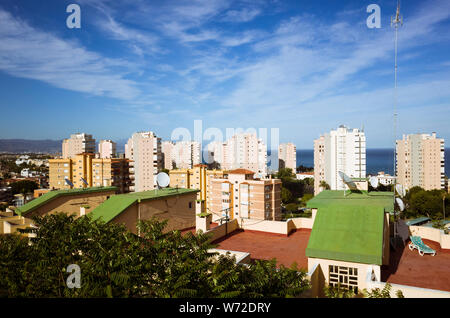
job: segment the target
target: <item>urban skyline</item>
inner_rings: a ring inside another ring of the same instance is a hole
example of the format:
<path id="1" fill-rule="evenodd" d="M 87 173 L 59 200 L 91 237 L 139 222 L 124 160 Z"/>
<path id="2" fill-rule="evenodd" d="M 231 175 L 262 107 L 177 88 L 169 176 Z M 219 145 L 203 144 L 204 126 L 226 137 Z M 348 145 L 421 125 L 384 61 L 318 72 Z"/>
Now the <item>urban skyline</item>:
<path id="1" fill-rule="evenodd" d="M 211 1 L 205 6 L 196 1 L 180 2 L 127 4 L 121 1 L 79 1 L 82 17 L 81 29 L 68 29 L 65 25 L 67 1 L 50 1 L 43 4 L 6 1 L 0 7 L 0 40 L 5 43 L 0 52 L 0 76 L 4 116 L 21 119 L 23 128 L 18 132 L 8 121 L 0 129 L 2 138 L 51 139 L 77 131 L 88 131 L 101 139 L 122 140 L 136 131 L 156 130 L 163 140 L 168 140 L 173 129 L 180 126 L 190 129 L 195 118 L 203 120 L 205 127 L 216 127 L 223 130 L 227 127 L 280 127 L 280 143 L 293 142 L 300 149 L 312 149 L 312 140 L 342 123 L 352 127 L 364 128 L 366 134 L 372 136 L 372 148 L 393 148 L 392 124 L 393 86 L 393 32 L 389 25 L 391 13 L 395 11 L 395 3 L 391 1 L 378 1 L 381 11 L 381 29 L 369 29 L 366 25 L 368 0 L 362 3 L 347 1 L 316 4 L 312 1 L 294 2 L 251 3 L 238 1 L 227 3 Z M 441 138 L 448 139 L 450 135 L 445 119 L 449 118 L 448 89 L 450 85 L 448 51 L 450 42 L 446 32 L 449 26 L 450 6 L 446 1 L 431 2 L 411 1 L 402 5 L 405 22 L 399 33 L 399 115 L 397 135 L 437 131 Z M 155 13 L 155 19 L 147 19 L 142 13 Z M 13 48 L 21 52 L 18 56 L 10 54 Z M 27 94 L 19 93 L 18 88 L 27 90 Z"/>

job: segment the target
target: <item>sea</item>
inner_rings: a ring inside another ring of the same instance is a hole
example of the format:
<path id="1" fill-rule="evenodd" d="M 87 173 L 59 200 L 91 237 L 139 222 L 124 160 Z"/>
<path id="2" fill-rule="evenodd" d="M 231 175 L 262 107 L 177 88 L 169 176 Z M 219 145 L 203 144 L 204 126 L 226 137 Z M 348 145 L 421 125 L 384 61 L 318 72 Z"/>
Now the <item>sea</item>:
<path id="1" fill-rule="evenodd" d="M 387 148 L 379 148 L 377 149 L 373 148 L 371 149 L 366 149 L 366 174 L 377 174 L 380 170 L 393 176 L 394 164 L 394 150 Z M 314 167 L 314 151 L 311 149 L 301 149 L 297 151 L 297 167 L 301 165 L 308 167 Z M 445 164 L 445 175 L 450 177 L 450 148 L 445 148 L 444 152 Z M 277 159 L 273 162 L 269 163 L 271 170 L 278 170 L 278 161 Z M 268 159 L 277 158 L 277 151 L 273 151 L 273 156 L 269 153 Z"/>

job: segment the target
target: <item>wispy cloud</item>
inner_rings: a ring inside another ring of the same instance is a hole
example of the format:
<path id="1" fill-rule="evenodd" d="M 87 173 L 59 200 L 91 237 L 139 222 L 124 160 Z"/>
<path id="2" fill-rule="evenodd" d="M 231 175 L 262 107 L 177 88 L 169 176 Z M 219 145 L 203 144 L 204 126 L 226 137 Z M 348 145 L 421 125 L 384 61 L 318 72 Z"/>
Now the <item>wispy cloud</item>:
<path id="1" fill-rule="evenodd" d="M 227 11 L 222 19 L 222 21 L 238 23 L 241 22 L 248 22 L 252 20 L 256 17 L 261 14 L 261 9 L 257 8 L 244 8 L 240 10 L 231 10 Z"/>
<path id="2" fill-rule="evenodd" d="M 101 96 L 106 96 L 126 100 L 136 97 L 139 93 L 134 81 L 125 78 L 118 69 L 131 66 L 129 62 L 118 59 L 111 59 L 88 50 L 75 42 L 62 39 L 54 35 L 32 27 L 25 21 L 12 17 L 10 13 L 0 9 L 0 58 L 0 70 L 18 77 L 39 80 L 60 88 Z"/>

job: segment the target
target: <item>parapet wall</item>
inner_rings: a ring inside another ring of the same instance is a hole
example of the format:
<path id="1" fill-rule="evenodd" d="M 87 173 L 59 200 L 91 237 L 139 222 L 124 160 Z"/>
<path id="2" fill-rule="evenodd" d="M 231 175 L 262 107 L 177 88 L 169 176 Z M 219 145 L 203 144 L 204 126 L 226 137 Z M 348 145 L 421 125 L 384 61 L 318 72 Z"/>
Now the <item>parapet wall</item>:
<path id="1" fill-rule="evenodd" d="M 409 228 L 412 235 L 416 236 L 420 236 L 422 239 L 426 239 L 439 243 L 442 249 L 450 249 L 450 234 L 444 234 L 444 231 L 442 230 L 430 227 L 422 226 L 410 226 Z"/>

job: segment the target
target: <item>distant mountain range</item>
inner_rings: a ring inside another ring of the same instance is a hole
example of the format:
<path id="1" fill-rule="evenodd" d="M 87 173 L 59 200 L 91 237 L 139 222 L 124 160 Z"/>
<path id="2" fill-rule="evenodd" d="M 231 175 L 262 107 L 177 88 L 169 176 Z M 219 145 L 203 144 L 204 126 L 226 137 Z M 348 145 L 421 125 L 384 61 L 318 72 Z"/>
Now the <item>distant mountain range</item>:
<path id="1" fill-rule="evenodd" d="M 0 153 L 60 153 L 62 140 L 37 140 L 15 139 L 0 139 Z"/>

